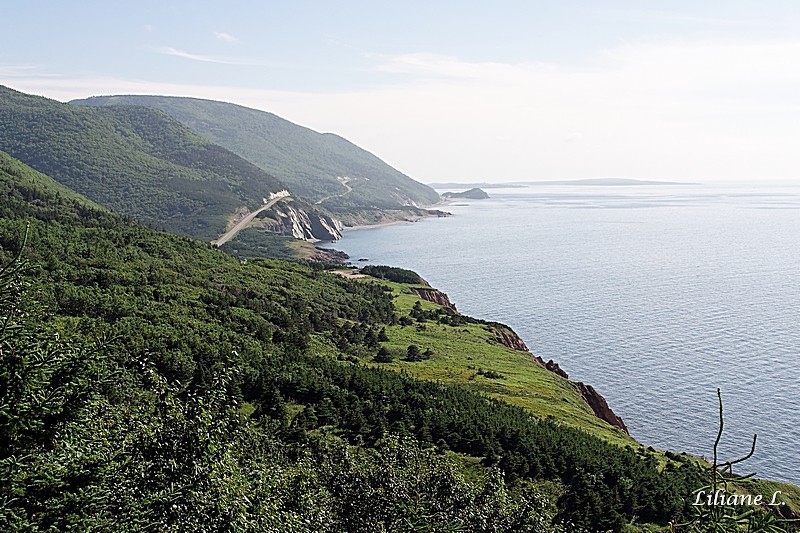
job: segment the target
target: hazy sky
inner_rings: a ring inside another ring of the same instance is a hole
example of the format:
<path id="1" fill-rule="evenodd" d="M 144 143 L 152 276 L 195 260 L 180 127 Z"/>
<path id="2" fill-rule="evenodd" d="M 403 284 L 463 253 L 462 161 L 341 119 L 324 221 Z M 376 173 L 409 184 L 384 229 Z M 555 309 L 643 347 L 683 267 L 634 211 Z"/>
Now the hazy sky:
<path id="1" fill-rule="evenodd" d="M 242 1 L 54 1 L 10 2 L 3 9 L 3 30 L 0 34 L 0 85 L 61 100 L 107 94 L 167 94 L 224 100 L 269 111 L 317 130 L 339 133 L 420 181 L 484 181 L 562 179 L 605 176 L 703 181 L 734 179 L 770 180 L 785 179 L 800 183 L 800 2 L 794 1 L 527 1 L 512 2 Z"/>

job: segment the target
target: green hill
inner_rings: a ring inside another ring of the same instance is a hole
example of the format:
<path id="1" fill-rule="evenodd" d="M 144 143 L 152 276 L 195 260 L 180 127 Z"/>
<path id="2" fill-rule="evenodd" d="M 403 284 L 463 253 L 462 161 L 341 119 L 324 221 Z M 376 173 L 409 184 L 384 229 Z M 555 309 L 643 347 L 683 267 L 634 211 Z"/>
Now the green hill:
<path id="1" fill-rule="evenodd" d="M 278 180 L 231 152 L 204 139 L 167 115 L 153 109 L 138 107 L 90 108 L 68 105 L 44 98 L 25 94 L 0 86 L 0 149 L 100 204 L 153 226 L 176 233 L 208 240 L 215 238 L 225 230 L 229 217 L 243 205 L 253 210 L 271 193 L 286 188 Z"/>
<path id="2" fill-rule="evenodd" d="M 0 265 L 9 265 L 20 248 L 25 225 L 30 226 L 23 273 L 5 268 L 0 274 L 0 408 L 0 522 L 7 530 L 222 531 L 364 531 L 417 529 L 483 531 L 619 530 L 630 521 L 664 523 L 687 516 L 691 491 L 700 481 L 696 463 L 680 455 L 669 459 L 618 436 L 612 428 L 592 418 L 574 385 L 534 363 L 528 354 L 502 346 L 493 330 L 504 326 L 472 320 L 420 298 L 418 290 L 431 288 L 370 278 L 350 279 L 302 263 L 273 260 L 241 261 L 200 241 L 158 232 L 95 206 L 0 152 Z M 384 351 L 391 362 L 377 362 Z"/>
<path id="3" fill-rule="evenodd" d="M 328 133 L 322 134 L 290 122 L 270 113 L 222 102 L 189 98 L 154 96 L 103 96 L 74 101 L 71 103 L 86 106 L 105 106 L 136 105 L 156 108 L 168 114 L 199 134 L 238 154 L 284 182 L 294 192 L 318 202 L 343 220 L 376 218 L 368 212 L 376 210 L 397 210 L 409 205 L 427 205 L 437 202 L 439 197 L 433 189 L 415 181 L 391 167 L 372 154 L 336 135 Z"/>

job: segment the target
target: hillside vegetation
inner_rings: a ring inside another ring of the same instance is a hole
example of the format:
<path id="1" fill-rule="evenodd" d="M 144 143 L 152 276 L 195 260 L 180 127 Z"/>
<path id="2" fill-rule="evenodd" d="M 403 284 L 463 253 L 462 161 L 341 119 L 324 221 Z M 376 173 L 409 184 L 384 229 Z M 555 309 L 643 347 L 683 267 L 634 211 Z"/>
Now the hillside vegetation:
<path id="1" fill-rule="evenodd" d="M 377 209 L 386 211 L 399 210 L 409 205 L 427 205 L 437 202 L 439 197 L 433 189 L 414 180 L 388 165 L 372 154 L 334 134 L 317 132 L 290 122 L 270 113 L 224 102 L 187 98 L 156 96 L 104 96 L 72 101 L 73 104 L 88 106 L 147 106 L 161 110 L 196 132 L 241 156 L 282 181 L 294 192 L 320 203 L 342 220 L 350 222 L 352 216 L 361 221 L 368 221 L 377 217 L 369 212 Z"/>
<path id="2" fill-rule="evenodd" d="M 271 260 L 240 261 L 204 243 L 158 232 L 94 206 L 5 155 L 0 155 L 0 265 L 11 264 L 29 224 L 25 271 L 3 274 L 0 303 L 4 320 L 0 396 L 0 519 L 15 529 L 78 529 L 192 531 L 391 531 L 423 528 L 478 531 L 618 530 L 629 521 L 664 523 L 686 516 L 690 495 L 701 479 L 696 463 L 679 457 L 667 461 L 634 445 L 614 444 L 555 417 L 580 407 L 578 397 L 562 378 L 522 361 L 525 355 L 489 342 L 484 324 L 424 318 L 419 310 L 441 312 L 390 281 L 348 279 L 302 263 Z M 514 359 L 539 381 L 527 385 L 564 398 L 571 406 L 538 413 L 534 403 L 507 404 L 521 378 L 504 361 Z M 442 378 L 444 369 L 469 355 L 486 369 L 471 386 Z M 375 362 L 382 347 L 396 360 L 390 364 Z M 504 376 L 510 389 L 483 387 Z M 413 378 L 428 375 L 439 382 Z"/>
<path id="3" fill-rule="evenodd" d="M 235 154 L 201 137 L 167 115 L 151 108 L 136 107 L 90 108 L 70 105 L 22 93 L 0 86 L 0 149 L 105 207 L 134 218 L 149 225 L 176 233 L 206 240 L 214 239 L 225 230 L 229 217 L 240 207 L 256 208 L 268 194 L 286 188 L 277 179 Z"/>

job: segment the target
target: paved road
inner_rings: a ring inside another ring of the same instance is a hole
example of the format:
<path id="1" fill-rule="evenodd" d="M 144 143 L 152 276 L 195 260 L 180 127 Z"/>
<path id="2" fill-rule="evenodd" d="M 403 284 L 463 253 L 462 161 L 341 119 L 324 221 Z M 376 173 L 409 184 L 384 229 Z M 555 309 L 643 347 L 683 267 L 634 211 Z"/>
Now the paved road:
<path id="1" fill-rule="evenodd" d="M 290 195 L 282 196 L 274 198 L 255 211 L 248 215 L 238 223 L 230 230 L 214 241 L 211 242 L 216 245 L 221 246 L 230 240 L 241 230 L 245 227 L 261 212 L 272 207 L 276 203 L 279 201 L 290 197 Z"/>
<path id="2" fill-rule="evenodd" d="M 315 202 L 316 206 L 327 200 L 344 196 L 352 192 L 353 188 L 347 184 L 352 179 L 348 177 L 344 177 L 342 178 L 336 178 L 339 180 L 340 184 L 344 186 L 346 190 L 344 193 L 337 194 L 331 195 Z"/>

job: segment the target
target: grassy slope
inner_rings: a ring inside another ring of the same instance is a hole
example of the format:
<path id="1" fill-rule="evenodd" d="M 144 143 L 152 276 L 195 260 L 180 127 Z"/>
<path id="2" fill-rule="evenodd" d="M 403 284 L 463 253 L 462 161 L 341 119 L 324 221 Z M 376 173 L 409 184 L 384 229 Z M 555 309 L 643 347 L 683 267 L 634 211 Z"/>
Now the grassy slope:
<path id="1" fill-rule="evenodd" d="M 470 390 L 483 393 L 524 408 L 542 418 L 551 417 L 584 430 L 608 440 L 622 444 L 636 444 L 633 439 L 596 417 L 582 398 L 575 384 L 547 370 L 533 361 L 531 354 L 510 349 L 496 342 L 486 326 L 481 324 L 468 324 L 456 326 L 443 325 L 429 320 L 421 332 L 416 325 L 407 326 L 395 325 L 386 328 L 389 341 L 385 345 L 396 359 L 391 363 L 373 365 L 405 371 L 418 378 L 458 384 Z M 416 302 L 420 302 L 424 309 L 438 309 L 439 305 L 421 299 L 411 292 L 412 286 L 381 280 L 374 281 L 393 287 L 398 314 L 408 314 Z M 434 355 L 428 360 L 417 362 L 402 361 L 410 344 L 417 344 L 423 351 L 430 348 Z M 492 379 L 476 373 L 480 370 L 499 372 L 504 378 Z"/>
<path id="2" fill-rule="evenodd" d="M 0 149 L 102 205 L 146 223 L 169 231 L 202 239 L 213 239 L 225 229 L 228 216 L 241 206 L 256 207 L 268 193 L 284 189 L 283 185 L 267 173 L 233 153 L 204 139 L 168 116 L 155 110 L 135 107 L 100 109 L 80 107 L 22 93 L 0 86 Z"/>
<path id="3" fill-rule="evenodd" d="M 75 101 L 72 103 L 91 106 L 114 105 L 143 105 L 157 108 L 172 116 L 195 131 L 243 157 L 283 181 L 294 191 L 315 201 L 324 200 L 322 205 L 334 212 L 377 207 L 389 209 L 410 203 L 431 204 L 438 201 L 438 195 L 429 187 L 419 183 L 391 167 L 372 154 L 333 134 L 322 134 L 292 123 L 273 114 L 228 103 L 198 99 L 154 96 L 107 96 Z M 350 193 L 336 178 L 341 176 L 350 178 L 349 186 L 354 189 Z"/>

